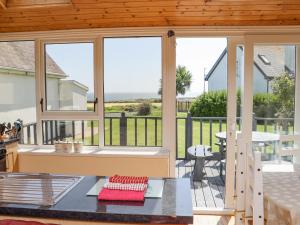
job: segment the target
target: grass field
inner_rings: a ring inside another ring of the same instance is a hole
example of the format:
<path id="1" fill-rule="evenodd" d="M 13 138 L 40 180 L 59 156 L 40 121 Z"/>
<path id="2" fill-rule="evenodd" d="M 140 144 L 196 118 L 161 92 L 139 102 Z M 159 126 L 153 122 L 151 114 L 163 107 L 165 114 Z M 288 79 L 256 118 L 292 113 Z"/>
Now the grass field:
<path id="1" fill-rule="evenodd" d="M 147 120 L 147 132 L 145 129 L 145 118 L 136 118 L 137 123 L 135 127 L 135 118 L 127 118 L 127 146 L 162 146 L 162 129 L 161 119 L 157 120 L 157 132 L 155 132 L 155 121 L 149 117 Z M 117 116 L 116 118 L 111 119 L 111 127 L 110 124 L 110 119 L 106 118 L 105 121 L 105 145 L 109 146 L 111 145 L 116 146 L 120 146 L 120 120 Z M 210 131 L 210 125 L 208 120 L 202 122 L 202 144 L 207 145 L 211 145 L 213 151 L 218 151 L 219 147 L 214 144 L 218 142 L 218 140 L 215 136 L 216 133 L 220 131 L 220 126 L 219 121 L 212 121 L 212 131 Z M 178 157 L 185 157 L 185 124 L 187 113 L 177 113 L 177 145 Z M 130 107 L 137 107 L 139 103 L 126 103 L 122 102 L 120 103 L 105 103 L 105 109 L 106 117 L 111 117 L 115 113 L 119 113 Z M 200 144 L 201 137 L 200 136 L 200 121 L 193 121 L 193 132 L 192 143 L 193 145 Z M 86 121 L 85 144 L 90 146 L 92 142 L 91 127 L 91 121 Z M 150 116 L 161 117 L 161 103 L 152 103 L 152 110 Z M 95 146 L 99 144 L 98 126 L 98 121 L 94 121 L 94 133 L 93 137 Z M 274 125 L 267 125 L 267 132 L 274 132 Z M 257 124 L 257 131 L 264 131 L 264 125 Z M 222 121 L 221 131 L 226 131 L 226 121 Z M 126 112 L 126 116 L 134 117 L 137 112 Z M 81 140 L 81 134 L 75 139 Z M 292 126 L 288 129 L 292 130 Z M 210 138 L 210 133 L 212 134 Z"/>
<path id="2" fill-rule="evenodd" d="M 158 120 L 157 125 L 157 133 L 155 138 L 155 125 L 154 120 L 150 119 L 147 120 L 147 138 L 146 140 L 145 122 L 145 118 L 138 118 L 136 127 L 137 133 L 137 139 L 135 140 L 135 119 L 127 119 L 127 146 L 135 146 L 136 143 L 138 147 L 139 146 L 146 146 L 147 141 L 147 146 L 161 146 L 162 142 L 161 137 L 161 125 L 162 127 L 161 120 Z M 202 144 L 208 145 L 212 145 L 212 150 L 217 152 L 219 147 L 214 144 L 218 142 L 218 140 L 215 136 L 216 133 L 220 131 L 219 121 L 214 121 L 212 124 L 212 131 L 210 132 L 210 129 L 209 121 L 204 121 L 202 124 Z M 110 123 L 109 119 L 105 119 L 105 145 L 112 145 L 116 146 L 120 145 L 120 121 L 117 117 L 112 120 L 111 132 L 110 129 Z M 178 157 L 185 157 L 185 119 L 181 117 L 186 117 L 187 113 L 178 113 L 177 116 L 180 117 L 177 121 L 177 141 Z M 119 112 L 129 105 L 138 105 L 133 103 L 108 103 L 106 106 L 105 111 L 110 113 L 115 112 Z M 193 132 L 192 143 L 193 145 L 200 144 L 200 125 L 199 121 L 193 121 Z M 94 143 L 96 146 L 99 142 L 98 131 L 98 121 L 94 121 Z M 160 103 L 152 103 L 157 105 L 152 108 L 152 112 L 150 116 L 156 116 L 161 115 L 160 107 Z M 267 125 L 267 132 L 274 132 L 274 125 Z M 87 136 L 84 143 L 88 145 L 91 144 L 91 136 Z M 264 125 L 257 125 L 257 131 L 264 131 Z M 225 120 L 222 124 L 222 131 L 226 131 L 226 123 Z M 210 133 L 212 134 L 212 139 L 210 144 Z M 90 127 L 90 123 L 88 123 L 88 127 Z M 110 133 L 113 135 L 110 138 Z M 157 143 L 155 144 L 155 140 L 156 139 Z"/>

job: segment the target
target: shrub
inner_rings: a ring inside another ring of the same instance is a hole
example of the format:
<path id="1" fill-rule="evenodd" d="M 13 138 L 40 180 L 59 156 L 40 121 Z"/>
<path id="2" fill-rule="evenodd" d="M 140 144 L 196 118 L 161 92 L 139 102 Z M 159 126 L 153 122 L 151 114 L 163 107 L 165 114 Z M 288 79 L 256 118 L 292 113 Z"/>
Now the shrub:
<path id="1" fill-rule="evenodd" d="M 196 99 L 192 104 L 190 110 L 191 115 L 194 117 L 225 117 L 226 115 L 227 95 L 226 91 L 212 91 L 203 94 L 196 98 Z"/>
<path id="2" fill-rule="evenodd" d="M 190 112 L 193 117 L 226 117 L 227 113 L 227 91 L 211 91 L 198 96 L 191 106 Z M 253 100 L 253 111 L 256 117 L 274 117 L 277 111 L 278 105 L 277 97 L 273 94 L 269 93 L 260 93 L 254 95 Z M 240 116 L 241 102 L 241 93 L 238 89 L 237 96 L 237 116 Z"/>
<path id="3" fill-rule="evenodd" d="M 145 102 L 140 104 L 139 103 L 137 110 L 137 115 L 141 116 L 145 116 L 151 114 L 151 104 L 149 102 Z"/>
<path id="4" fill-rule="evenodd" d="M 129 112 L 134 112 L 136 109 L 137 108 L 133 105 L 126 105 L 123 109 L 124 111 Z"/>
<path id="5" fill-rule="evenodd" d="M 264 118 L 271 117 L 275 117 L 275 115 L 277 111 L 277 105 L 278 107 L 277 99 L 275 95 L 270 93 L 258 93 L 257 95 L 256 93 L 253 99 L 253 112 L 254 112 L 256 117 L 266 117 Z"/>

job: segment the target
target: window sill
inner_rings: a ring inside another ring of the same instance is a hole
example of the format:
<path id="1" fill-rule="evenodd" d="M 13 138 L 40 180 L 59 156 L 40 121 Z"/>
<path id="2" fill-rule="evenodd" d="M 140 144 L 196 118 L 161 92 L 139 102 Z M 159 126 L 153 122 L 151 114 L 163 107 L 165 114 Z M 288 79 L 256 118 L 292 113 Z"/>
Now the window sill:
<path id="1" fill-rule="evenodd" d="M 53 146 L 20 146 L 18 150 L 18 154 L 35 155 L 61 156 L 84 157 L 118 157 L 116 156 L 125 157 L 129 157 L 152 158 L 169 158 L 169 151 L 161 148 L 153 147 L 155 148 L 147 147 L 148 148 L 142 147 L 106 147 L 102 148 L 96 147 L 86 147 L 79 153 L 64 153 L 56 152 Z"/>

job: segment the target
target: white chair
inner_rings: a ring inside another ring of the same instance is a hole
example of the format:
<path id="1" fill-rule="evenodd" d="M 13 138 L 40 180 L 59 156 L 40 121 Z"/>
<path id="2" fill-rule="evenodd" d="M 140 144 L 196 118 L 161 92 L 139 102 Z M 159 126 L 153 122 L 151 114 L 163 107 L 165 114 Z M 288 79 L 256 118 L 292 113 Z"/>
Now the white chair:
<path id="1" fill-rule="evenodd" d="M 263 176 L 262 171 L 261 152 L 257 151 L 252 151 L 252 149 L 248 149 L 247 158 L 247 168 L 246 191 L 246 216 L 247 220 L 252 220 L 254 225 L 264 225 L 264 209 L 263 204 L 264 206 L 263 199 Z"/>
<path id="2" fill-rule="evenodd" d="M 296 134 L 298 135 L 280 135 L 279 141 L 278 152 L 279 158 L 281 161 L 281 157 L 284 156 L 293 156 L 297 154 L 300 155 L 300 135 Z M 289 142 L 293 142 L 292 145 L 288 146 L 285 144 Z"/>
<path id="3" fill-rule="evenodd" d="M 249 224 L 250 220 L 254 225 L 264 225 L 264 218 L 263 195 L 263 176 L 262 172 L 261 151 L 252 151 L 251 145 L 246 143 L 242 141 L 242 135 L 238 135 L 237 140 L 237 166 L 236 189 L 236 214 L 235 212 L 236 220 L 236 225 L 242 225 Z"/>

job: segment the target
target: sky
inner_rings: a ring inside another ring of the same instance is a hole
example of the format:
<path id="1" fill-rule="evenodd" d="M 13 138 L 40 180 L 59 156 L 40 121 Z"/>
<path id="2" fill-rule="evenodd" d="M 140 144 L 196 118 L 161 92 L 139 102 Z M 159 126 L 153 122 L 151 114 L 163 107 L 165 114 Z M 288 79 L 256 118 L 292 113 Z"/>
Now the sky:
<path id="1" fill-rule="evenodd" d="M 145 37 L 141 38 L 104 38 L 104 89 L 105 93 L 141 93 L 157 93 L 160 86 L 160 79 L 162 74 L 161 55 L 161 39 L 158 37 Z M 190 90 L 186 93 L 185 97 L 189 97 L 198 95 L 203 92 L 204 72 L 207 74 L 226 46 L 227 42 L 226 38 L 177 38 L 176 43 L 176 65 L 185 65 L 192 74 L 192 84 Z M 52 57 L 65 73 L 69 75 L 69 79 L 74 79 L 89 87 L 89 92 L 93 92 L 93 47 L 91 43 L 79 43 L 75 44 L 51 44 L 46 46 L 47 53 Z"/>

